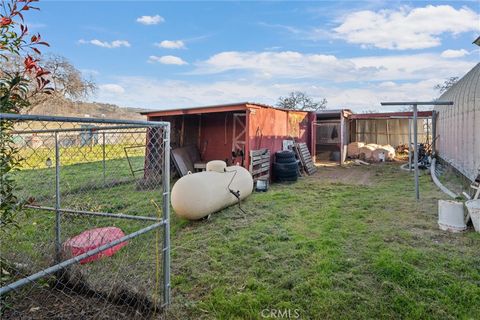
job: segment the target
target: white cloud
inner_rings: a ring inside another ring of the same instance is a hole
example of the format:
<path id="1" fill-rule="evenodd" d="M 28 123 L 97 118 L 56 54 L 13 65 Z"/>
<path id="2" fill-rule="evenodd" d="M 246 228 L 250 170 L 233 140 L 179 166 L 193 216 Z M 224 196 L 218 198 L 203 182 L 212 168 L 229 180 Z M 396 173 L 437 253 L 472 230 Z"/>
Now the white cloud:
<path id="1" fill-rule="evenodd" d="M 165 40 L 158 43 L 155 43 L 154 45 L 161 48 L 172 49 L 181 49 L 185 48 L 185 43 L 181 40 Z"/>
<path id="2" fill-rule="evenodd" d="M 188 63 L 179 57 L 170 55 L 160 56 L 153 56 L 153 55 L 149 57 L 148 62 L 152 63 L 157 62 L 162 64 L 173 65 L 184 65 L 188 64 Z"/>
<path id="3" fill-rule="evenodd" d="M 457 34 L 472 31 L 478 31 L 480 15 L 467 7 L 456 9 L 448 5 L 429 6 L 418 8 L 403 7 L 397 10 L 381 10 L 376 12 L 368 10 L 353 12 L 344 16 L 340 25 L 333 29 L 335 37 L 343 39 L 350 43 L 360 44 L 366 46 L 373 46 L 378 48 L 402 50 L 407 49 L 418 49 L 434 47 L 441 44 L 440 35 L 444 33 Z"/>
<path id="4" fill-rule="evenodd" d="M 116 95 L 99 90 L 96 100 L 103 102 L 109 102 L 124 106 L 141 107 L 152 109 L 180 108 L 204 105 L 228 103 L 243 101 L 260 102 L 275 105 L 279 96 L 284 96 L 293 90 L 300 90 L 306 92 L 315 99 L 319 100 L 324 97 L 328 99 L 328 107 L 333 109 L 343 107 L 359 111 L 369 109 L 377 109 L 383 111 L 394 111 L 394 108 L 381 108 L 380 101 L 407 100 L 415 99 L 422 100 L 430 100 L 438 96 L 433 87 L 443 79 L 434 79 L 401 83 L 391 82 L 387 86 L 380 84 L 368 84 L 351 88 L 345 88 L 331 84 L 321 84 L 301 82 L 277 83 L 279 82 L 252 81 L 248 79 L 229 81 L 217 81 L 196 83 L 181 81 L 162 80 L 148 77 L 123 77 L 118 79 L 118 85 L 122 87 L 129 87 L 128 91 L 121 95 Z"/>
<path id="5" fill-rule="evenodd" d="M 138 21 L 136 22 L 146 25 L 155 25 L 164 22 L 165 20 L 162 16 L 158 15 L 151 16 L 145 15 L 146 16 L 141 16 L 135 20 Z"/>
<path id="6" fill-rule="evenodd" d="M 463 75 L 477 63 L 472 57 L 452 59 L 442 57 L 439 53 L 407 54 L 387 56 L 370 56 L 351 58 L 340 58 L 333 55 L 309 54 L 291 51 L 277 52 L 242 52 L 232 51 L 218 53 L 205 60 L 195 63 L 186 81 L 174 81 L 151 77 L 120 77 L 111 83 L 122 88 L 129 88 L 121 94 L 114 94 L 115 87 L 99 91 L 98 100 L 128 106 L 155 109 L 189 107 L 203 105 L 229 103 L 237 101 L 249 101 L 275 104 L 279 96 L 284 96 L 293 90 L 305 91 L 315 99 L 327 98 L 329 108 L 347 107 L 357 111 L 371 109 L 394 111 L 380 106 L 380 101 L 407 100 L 430 100 L 439 96 L 434 89 L 435 84 L 441 83 L 448 77 Z M 173 56 L 151 56 L 148 61 L 171 64 L 187 64 L 181 58 Z"/>
<path id="7" fill-rule="evenodd" d="M 126 91 L 125 90 L 121 85 L 115 84 L 101 84 L 103 85 L 99 85 L 99 87 L 101 94 L 112 95 L 112 94 L 115 95 L 122 94 Z"/>
<path id="8" fill-rule="evenodd" d="M 469 53 L 467 50 L 463 49 L 457 50 L 449 49 L 447 50 L 446 50 L 441 53 L 441 57 L 446 58 L 459 58 L 468 55 Z"/>
<path id="9" fill-rule="evenodd" d="M 131 46 L 129 42 L 125 40 L 115 40 L 110 42 L 106 41 L 101 41 L 97 39 L 89 40 L 80 39 L 78 42 L 80 44 L 90 44 L 101 47 L 106 48 L 114 48 L 125 47 L 129 47 Z"/>
<path id="10" fill-rule="evenodd" d="M 436 54 L 425 54 L 382 56 L 370 56 L 355 58 L 338 58 L 332 55 L 314 54 L 306 54 L 292 51 L 276 52 L 244 52 L 230 51 L 216 54 L 206 60 L 197 63 L 193 74 L 214 74 L 232 71 L 241 71 L 251 73 L 257 78 L 262 79 L 276 78 L 285 79 L 321 79 L 335 82 L 360 81 L 422 80 L 437 77 L 448 77 L 470 69 L 476 62 L 461 60 L 448 60 Z"/>

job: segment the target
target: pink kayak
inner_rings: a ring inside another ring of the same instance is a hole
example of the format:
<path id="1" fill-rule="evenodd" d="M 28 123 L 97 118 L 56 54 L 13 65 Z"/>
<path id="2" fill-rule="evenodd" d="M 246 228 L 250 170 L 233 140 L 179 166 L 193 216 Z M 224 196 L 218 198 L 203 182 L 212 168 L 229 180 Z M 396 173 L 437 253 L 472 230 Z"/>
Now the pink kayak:
<path id="1" fill-rule="evenodd" d="M 98 228 L 87 230 L 76 236 L 67 240 L 63 245 L 63 248 L 66 253 L 72 256 L 77 256 L 121 238 L 125 236 L 124 232 L 120 229 L 116 227 L 101 227 L 103 228 Z M 80 261 L 81 264 L 92 262 L 106 256 L 111 256 L 123 247 L 129 243 L 126 241 L 112 247 Z"/>

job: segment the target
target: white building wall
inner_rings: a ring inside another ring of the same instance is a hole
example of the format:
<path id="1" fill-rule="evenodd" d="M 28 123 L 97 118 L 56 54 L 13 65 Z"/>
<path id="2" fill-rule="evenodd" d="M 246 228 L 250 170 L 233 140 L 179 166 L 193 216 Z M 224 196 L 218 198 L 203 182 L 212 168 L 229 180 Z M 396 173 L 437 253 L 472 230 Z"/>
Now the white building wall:
<path id="1" fill-rule="evenodd" d="M 452 87 L 443 94 L 439 99 L 441 101 L 454 101 L 454 106 L 436 106 L 434 110 L 438 111 L 437 124 L 437 135 L 439 136 L 436 144 L 437 154 L 471 180 L 475 179 L 480 168 L 480 62 Z"/>

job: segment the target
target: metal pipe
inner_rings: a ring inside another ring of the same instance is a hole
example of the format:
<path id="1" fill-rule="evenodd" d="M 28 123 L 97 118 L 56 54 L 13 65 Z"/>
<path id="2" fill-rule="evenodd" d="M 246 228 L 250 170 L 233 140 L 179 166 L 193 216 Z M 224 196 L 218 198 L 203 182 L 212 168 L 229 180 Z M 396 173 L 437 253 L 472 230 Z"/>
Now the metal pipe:
<path id="1" fill-rule="evenodd" d="M 158 221 L 158 219 L 154 217 L 139 216 L 122 214 L 121 213 L 117 214 L 112 213 L 100 212 L 86 211 L 70 209 L 58 209 L 61 213 L 81 215 L 85 215 L 105 217 L 123 219 L 135 220 L 146 221 Z M 58 210 L 52 207 L 36 206 L 28 205 L 24 207 L 31 209 L 35 209 L 39 210 L 52 211 L 56 212 Z"/>
<path id="2" fill-rule="evenodd" d="M 408 164 L 409 170 L 411 173 L 412 165 L 411 167 L 412 157 L 412 149 L 411 144 L 412 146 L 411 131 L 411 127 L 412 125 L 410 117 L 408 120 Z"/>
<path id="3" fill-rule="evenodd" d="M 433 110 L 432 115 L 432 157 L 434 158 L 436 155 L 436 137 L 437 127 L 436 129 L 437 121 L 437 111 Z"/>
<path id="4" fill-rule="evenodd" d="M 39 279 L 55 273 L 71 265 L 78 263 L 82 260 L 104 251 L 121 243 L 146 233 L 154 229 L 158 228 L 164 224 L 163 220 L 162 222 L 156 223 L 135 232 L 113 241 L 80 255 L 64 261 L 46 269 L 40 271 L 34 274 L 24 278 L 0 288 L 0 296 L 25 285 L 29 283 L 34 282 Z"/>
<path id="5" fill-rule="evenodd" d="M 417 138 L 418 132 L 418 123 L 417 119 L 418 109 L 416 104 L 414 104 L 413 107 L 413 119 L 414 125 L 413 129 L 414 139 L 414 153 L 415 185 L 415 190 L 416 198 L 418 201 L 420 197 L 419 190 L 419 178 L 418 157 L 418 136 Z"/>
<path id="6" fill-rule="evenodd" d="M 112 126 L 96 127 L 98 126 L 92 127 L 76 128 L 54 129 L 42 129 L 18 131 L 19 130 L 13 131 L 12 130 L 12 134 L 18 134 L 16 135 L 27 134 L 45 133 L 66 132 L 76 132 L 93 131 L 97 131 L 127 129 L 146 129 L 146 125 L 142 125 L 130 126 L 125 125 L 123 126 Z M 126 132 L 122 131 L 121 133 L 146 133 L 142 131 L 134 131 Z M 112 133 L 118 133 L 117 131 Z"/>
<path id="7" fill-rule="evenodd" d="M 102 148 L 103 164 L 102 162 L 103 170 L 103 183 L 105 186 L 106 182 L 106 157 L 105 142 L 106 144 L 105 136 L 105 132 L 102 132 L 103 143 L 102 144 Z"/>
<path id="8" fill-rule="evenodd" d="M 163 198 L 163 220 L 165 220 L 163 238 L 163 274 L 164 279 L 163 286 L 163 305 L 170 305 L 170 292 L 171 288 L 170 279 L 170 124 L 168 124 L 163 131 L 164 159 L 162 174 Z"/>
<path id="9" fill-rule="evenodd" d="M 58 134 L 56 131 L 55 136 L 55 207 L 56 211 L 55 224 L 55 260 L 58 264 L 61 258 L 61 226 L 60 197 L 60 154 L 58 138 Z"/>
<path id="10" fill-rule="evenodd" d="M 435 172 L 436 164 L 436 159 L 434 158 L 433 157 L 430 169 L 431 176 L 433 181 L 437 187 L 438 187 L 446 194 L 452 198 L 455 199 L 458 195 L 454 193 L 444 186 L 439 180 L 436 176 Z"/>
<path id="11" fill-rule="evenodd" d="M 134 124 L 146 126 L 155 126 L 162 127 L 167 126 L 168 122 L 162 121 L 153 121 L 131 120 L 112 119 L 94 118 L 68 117 L 35 115 L 4 113 L 0 113 L 0 119 L 22 120 L 35 121 L 43 121 L 66 122 L 95 123 L 118 124 L 123 124 L 130 125 Z"/>
<path id="12" fill-rule="evenodd" d="M 453 102 L 451 101 L 431 101 L 425 102 L 419 101 L 421 102 L 416 101 L 414 102 L 381 102 L 381 105 L 384 106 L 389 106 L 414 105 L 418 106 L 419 105 L 453 105 Z"/>

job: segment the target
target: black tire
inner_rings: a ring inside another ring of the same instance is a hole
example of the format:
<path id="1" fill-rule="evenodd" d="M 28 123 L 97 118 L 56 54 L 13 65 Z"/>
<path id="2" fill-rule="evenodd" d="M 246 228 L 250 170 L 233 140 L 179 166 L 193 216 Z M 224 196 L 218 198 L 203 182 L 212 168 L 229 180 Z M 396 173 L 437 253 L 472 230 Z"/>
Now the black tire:
<path id="1" fill-rule="evenodd" d="M 280 172 L 297 172 L 298 170 L 298 165 L 296 161 L 288 163 L 281 163 L 275 162 L 273 167 L 275 173 Z"/>
<path id="2" fill-rule="evenodd" d="M 298 176 L 294 176 L 290 177 L 286 177 L 278 178 L 275 180 L 278 182 L 293 182 L 298 180 Z"/>
<path id="3" fill-rule="evenodd" d="M 296 173 L 288 173 L 278 174 L 275 176 L 279 179 L 289 179 L 298 178 L 298 173 L 294 172 Z"/>
<path id="4" fill-rule="evenodd" d="M 288 159 L 295 159 L 295 153 L 291 151 L 285 150 L 283 151 L 279 151 L 275 153 L 275 159 L 281 159 L 279 158 Z"/>
<path id="5" fill-rule="evenodd" d="M 295 162 L 297 161 L 294 155 L 292 158 L 276 158 L 275 161 L 277 163 L 290 163 Z"/>

